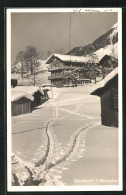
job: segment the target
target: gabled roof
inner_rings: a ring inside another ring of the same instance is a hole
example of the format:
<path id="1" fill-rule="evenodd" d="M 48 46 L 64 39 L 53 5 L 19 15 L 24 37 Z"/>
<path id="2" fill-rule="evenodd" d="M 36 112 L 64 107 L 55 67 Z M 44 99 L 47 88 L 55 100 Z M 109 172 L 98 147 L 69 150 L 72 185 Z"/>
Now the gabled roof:
<path id="1" fill-rule="evenodd" d="M 110 73 L 101 81 L 94 85 L 93 89 L 92 87 L 91 95 L 98 95 L 101 90 L 115 77 L 118 75 L 118 67 L 116 68 Z"/>
<path id="2" fill-rule="evenodd" d="M 12 91 L 20 91 L 25 92 L 31 95 L 35 95 L 33 94 L 38 91 L 41 93 L 39 89 L 39 87 L 35 86 L 17 86 L 14 88 L 12 88 Z"/>
<path id="3" fill-rule="evenodd" d="M 68 55 L 57 54 L 53 54 L 46 60 L 46 64 L 48 64 L 52 62 L 52 60 L 56 58 L 63 62 L 67 62 L 82 63 L 98 63 L 98 60 L 93 58 L 92 56 L 85 56 L 87 57 L 82 56 L 78 56 Z"/>
<path id="4" fill-rule="evenodd" d="M 34 97 L 31 95 L 25 92 L 19 91 L 11 91 L 11 99 L 12 103 L 14 101 L 16 101 L 24 97 L 32 101 L 34 100 Z"/>
<path id="5" fill-rule="evenodd" d="M 117 58 L 114 57 L 109 55 L 104 55 L 104 56 L 99 62 L 99 63 L 103 63 L 105 60 L 110 59 L 116 61 L 118 61 Z"/>
<path id="6" fill-rule="evenodd" d="M 113 57 L 116 59 L 118 59 L 118 43 L 116 43 L 113 45 L 114 44 L 110 45 L 105 46 L 107 47 L 101 48 L 95 52 L 93 53 L 91 54 L 93 55 L 81 56 L 66 55 L 60 54 L 53 54 L 47 59 L 45 63 L 48 64 L 49 64 L 53 61 L 52 60 L 56 58 L 57 59 L 63 62 L 67 62 L 80 63 L 99 63 L 100 60 L 106 55 Z"/>

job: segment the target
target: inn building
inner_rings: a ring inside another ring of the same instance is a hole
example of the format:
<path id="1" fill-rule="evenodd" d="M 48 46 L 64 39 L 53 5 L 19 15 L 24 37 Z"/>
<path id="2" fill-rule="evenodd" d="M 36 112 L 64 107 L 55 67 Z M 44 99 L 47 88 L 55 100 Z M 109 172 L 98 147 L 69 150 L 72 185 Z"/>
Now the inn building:
<path id="1" fill-rule="evenodd" d="M 65 70 L 77 70 L 78 74 L 77 84 L 83 84 L 91 82 L 90 81 L 90 79 L 85 77 L 84 74 L 83 68 L 87 63 L 90 64 L 94 63 L 94 59 L 91 59 L 91 57 L 87 56 L 88 57 L 80 56 L 65 55 L 59 54 L 53 54 L 47 59 L 46 64 L 50 64 L 48 71 L 51 72 L 51 76 L 48 77 L 48 78 L 51 82 L 52 85 L 57 87 L 61 87 L 66 84 L 71 84 L 74 82 L 71 80 L 65 80 L 63 77 L 62 72 Z M 97 59 L 95 63 L 99 63 L 97 61 Z"/>

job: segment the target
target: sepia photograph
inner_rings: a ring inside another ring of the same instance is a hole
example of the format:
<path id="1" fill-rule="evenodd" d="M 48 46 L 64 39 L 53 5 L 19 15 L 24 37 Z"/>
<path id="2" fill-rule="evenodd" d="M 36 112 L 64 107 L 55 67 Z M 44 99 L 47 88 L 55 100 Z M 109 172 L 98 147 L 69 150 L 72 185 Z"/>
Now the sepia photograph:
<path id="1" fill-rule="evenodd" d="M 7 183 L 8 191 L 95 191 L 122 190 L 122 88 L 122 17 L 121 8 L 84 8 L 30 9 L 13 9 L 7 8 L 7 25 L 6 31 L 7 43 L 7 119 Z"/>

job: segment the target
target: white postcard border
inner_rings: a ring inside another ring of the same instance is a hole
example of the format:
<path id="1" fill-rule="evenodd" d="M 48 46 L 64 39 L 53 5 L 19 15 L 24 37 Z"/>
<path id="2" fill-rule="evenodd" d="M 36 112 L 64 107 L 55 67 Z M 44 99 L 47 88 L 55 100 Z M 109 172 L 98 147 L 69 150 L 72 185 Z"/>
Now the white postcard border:
<path id="1" fill-rule="evenodd" d="M 122 9 L 120 8 L 32 8 L 34 9 L 28 8 L 8 8 L 6 14 L 7 22 L 6 20 L 7 25 L 6 32 L 7 43 L 6 47 L 7 61 L 6 67 L 7 65 L 7 191 L 121 191 L 122 189 L 123 180 L 122 175 L 122 140 L 123 133 L 122 132 Z M 118 155 L 119 167 L 118 173 L 119 175 L 119 185 L 98 185 L 92 186 L 94 185 L 74 186 L 13 186 L 11 185 L 12 181 L 11 170 L 11 150 L 12 146 L 11 139 L 11 103 L 10 105 L 11 99 L 11 13 L 40 13 L 42 12 L 118 12 L 118 39 L 119 37 L 118 43 L 119 43 L 118 47 L 119 65 L 119 124 L 118 131 L 119 129 L 118 143 L 119 157 Z"/>

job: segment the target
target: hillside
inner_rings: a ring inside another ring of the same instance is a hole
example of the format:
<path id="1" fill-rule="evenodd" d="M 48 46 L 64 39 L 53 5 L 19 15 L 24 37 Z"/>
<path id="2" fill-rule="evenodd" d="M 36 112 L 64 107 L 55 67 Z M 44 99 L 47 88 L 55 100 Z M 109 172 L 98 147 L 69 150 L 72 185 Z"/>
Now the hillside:
<path id="1" fill-rule="evenodd" d="M 114 44 L 118 42 L 118 24 L 116 23 L 111 29 L 104 34 L 99 37 L 93 42 L 89 44 L 82 47 L 83 46 L 79 47 L 76 47 L 74 48 L 69 52 L 66 54 L 69 55 L 84 56 L 95 52 L 100 49 L 106 47 L 106 46 Z"/>
<path id="2" fill-rule="evenodd" d="M 49 79 L 48 81 L 48 76 L 50 76 L 50 72 L 48 72 L 48 64 L 45 64 L 45 60 L 39 60 L 40 66 L 39 65 L 37 72 L 36 70 L 34 75 L 32 75 L 28 73 L 24 72 L 23 77 L 22 79 L 21 76 L 21 70 L 20 72 L 21 67 L 21 63 L 17 63 L 14 67 L 16 71 L 17 72 L 12 73 L 11 76 L 12 79 L 17 79 L 18 81 L 18 85 L 34 85 L 34 81 L 35 79 L 35 84 L 38 85 L 40 85 L 50 83 Z"/>

